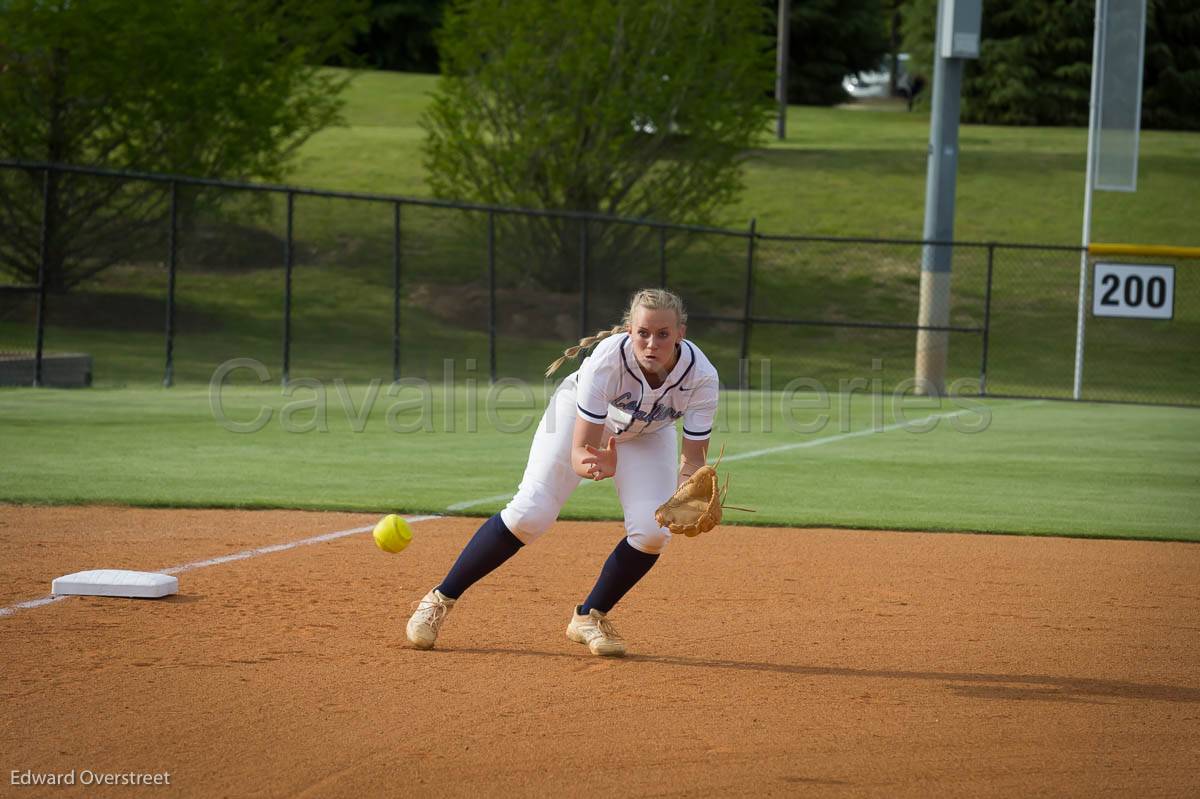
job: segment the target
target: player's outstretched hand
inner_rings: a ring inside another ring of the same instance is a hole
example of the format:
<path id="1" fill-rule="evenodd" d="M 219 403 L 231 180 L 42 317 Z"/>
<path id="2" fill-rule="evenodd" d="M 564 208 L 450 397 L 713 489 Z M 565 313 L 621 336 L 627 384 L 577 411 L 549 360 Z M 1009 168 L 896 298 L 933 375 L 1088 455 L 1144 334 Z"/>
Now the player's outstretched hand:
<path id="1" fill-rule="evenodd" d="M 588 466 L 588 477 L 596 481 L 612 477 L 615 473 L 617 466 L 617 443 L 615 438 L 610 438 L 606 449 L 599 449 L 590 445 L 584 445 L 590 456 L 581 459 L 582 463 Z"/>

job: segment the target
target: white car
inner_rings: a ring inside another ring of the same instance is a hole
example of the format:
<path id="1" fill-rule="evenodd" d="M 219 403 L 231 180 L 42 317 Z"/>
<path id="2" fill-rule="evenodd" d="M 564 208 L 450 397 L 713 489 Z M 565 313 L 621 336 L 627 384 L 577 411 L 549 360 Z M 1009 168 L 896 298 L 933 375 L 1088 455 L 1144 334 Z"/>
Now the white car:
<path id="1" fill-rule="evenodd" d="M 877 70 L 847 74 L 842 81 L 842 88 L 854 99 L 883 98 L 890 96 L 891 58 L 887 56 Z M 912 79 L 907 69 L 909 55 L 901 52 L 898 56 L 899 72 L 896 84 L 897 94 L 910 99 L 912 92 Z"/>

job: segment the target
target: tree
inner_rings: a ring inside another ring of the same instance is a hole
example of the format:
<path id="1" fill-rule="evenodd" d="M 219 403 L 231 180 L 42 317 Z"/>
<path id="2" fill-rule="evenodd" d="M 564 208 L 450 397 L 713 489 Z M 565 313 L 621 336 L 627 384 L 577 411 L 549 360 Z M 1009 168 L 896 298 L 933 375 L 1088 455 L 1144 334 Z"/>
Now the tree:
<path id="1" fill-rule="evenodd" d="M 984 3 L 979 59 L 967 61 L 963 79 L 961 112 L 963 121 L 1023 125 L 1046 124 L 1086 124 L 1090 73 L 1092 2 L 1044 3 L 1039 0 L 1016 0 L 1003 3 Z M 938 0 L 910 0 L 904 9 L 904 39 L 916 70 L 932 76 Z"/>
<path id="2" fill-rule="evenodd" d="M 795 104 L 829 105 L 845 101 L 846 94 L 842 87 L 842 78 L 848 73 L 878 69 L 889 49 L 888 17 L 884 0 L 792 0 L 788 102 Z"/>
<path id="3" fill-rule="evenodd" d="M 259 1 L 193 0 L 147 3 L 136 0 L 5 0 L 0 3 L 0 26 L 5 32 L 0 61 L 0 158 L 241 179 L 280 179 L 295 149 L 315 132 L 337 121 L 345 77 L 311 67 L 342 47 L 356 26 L 360 4 L 329 0 Z M 160 226 L 166 192 L 147 183 L 53 175 L 49 188 L 47 280 L 52 289 L 64 290 L 111 264 Z M 0 270 L 32 283 L 38 272 L 42 199 L 42 172 L 0 169 Z"/>
<path id="4" fill-rule="evenodd" d="M 371 0 L 368 15 L 368 27 L 357 35 L 350 48 L 355 58 L 338 57 L 327 63 L 344 66 L 364 64 L 377 69 L 430 73 L 438 72 L 438 54 L 434 34 L 440 27 L 446 0 Z"/>
<path id="5" fill-rule="evenodd" d="M 1200 4 L 1193 0 L 1149 0 L 1147 14 L 1145 77 L 1143 92 L 1143 122 L 1147 127 L 1186 130 L 1200 130 Z"/>
<path id="6" fill-rule="evenodd" d="M 984 0 L 980 59 L 968 62 L 963 79 L 962 119 L 969 122 L 1028 125 L 1088 125 L 1095 2 L 1044 3 L 1039 0 Z M 1193 0 L 1148 0 L 1142 119 L 1145 126 L 1200 129 L 1200 9 Z M 908 0 L 904 7 L 904 40 L 918 70 L 932 75 L 937 0 Z"/>
<path id="7" fill-rule="evenodd" d="M 995 4 L 988 7 L 987 23 L 981 42 L 981 59 L 970 69 L 971 77 L 964 87 L 964 120 L 970 122 L 992 121 L 1007 124 L 1087 124 L 1093 20 L 1092 4 L 1082 2 L 1055 4 L 1025 2 L 1003 7 Z"/>
<path id="8" fill-rule="evenodd" d="M 888 36 L 889 92 L 894 97 L 898 91 L 898 82 L 900 75 L 900 55 L 902 44 L 902 10 L 905 0 L 888 0 L 884 3 Z M 909 96 L 909 106 L 911 111 L 914 92 L 910 87 Z"/>
<path id="9" fill-rule="evenodd" d="M 586 4 L 570 0 L 460 0 L 449 7 L 440 43 L 443 75 L 423 122 L 427 135 L 425 153 L 430 185 L 439 197 L 548 209 L 562 209 L 700 223 L 713 222 L 717 211 L 734 199 L 741 187 L 741 167 L 749 147 L 767 132 L 773 71 L 771 23 L 758 0 L 608 0 Z M 580 225 L 559 220 L 505 217 L 506 246 L 520 246 L 536 280 L 543 286 L 566 290 L 576 288 Z M 588 245 L 592 263 L 615 264 L 637 247 L 646 230 L 608 224 L 597 228 Z"/>

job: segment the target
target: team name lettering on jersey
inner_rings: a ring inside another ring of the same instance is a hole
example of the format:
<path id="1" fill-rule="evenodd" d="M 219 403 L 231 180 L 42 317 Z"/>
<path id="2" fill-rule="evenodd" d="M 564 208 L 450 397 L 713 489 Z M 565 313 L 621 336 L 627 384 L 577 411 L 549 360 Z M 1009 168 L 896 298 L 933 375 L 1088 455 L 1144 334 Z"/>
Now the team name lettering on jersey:
<path id="1" fill-rule="evenodd" d="M 683 416 L 684 412 L 658 402 L 654 404 L 649 412 L 641 410 L 638 402 L 632 399 L 632 393 L 627 391 L 615 399 L 612 404 L 616 407 L 627 412 L 636 420 L 649 423 L 665 418 L 677 419 Z"/>
<path id="2" fill-rule="evenodd" d="M 593 351 L 564 383 L 568 390 L 575 389 L 578 418 L 593 424 L 604 424 L 612 435 L 623 441 L 638 436 L 653 434 L 681 420 L 684 439 L 703 440 L 710 437 L 719 397 L 719 382 L 716 369 L 695 344 L 685 339 L 681 344 L 677 361 L 658 388 L 651 388 L 640 371 L 630 345 L 630 336 L 626 334 L 606 338 L 597 344 Z"/>

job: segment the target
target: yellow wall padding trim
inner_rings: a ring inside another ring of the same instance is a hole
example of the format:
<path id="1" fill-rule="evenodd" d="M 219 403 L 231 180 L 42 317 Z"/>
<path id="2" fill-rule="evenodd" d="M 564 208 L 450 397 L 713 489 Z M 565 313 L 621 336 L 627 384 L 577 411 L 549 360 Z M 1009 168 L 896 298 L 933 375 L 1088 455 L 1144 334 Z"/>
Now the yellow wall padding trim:
<path id="1" fill-rule="evenodd" d="M 1088 253 L 1092 256 L 1134 256 L 1194 259 L 1200 259 L 1200 247 L 1186 247 L 1182 246 L 1104 243 L 1091 243 L 1088 247 Z"/>

